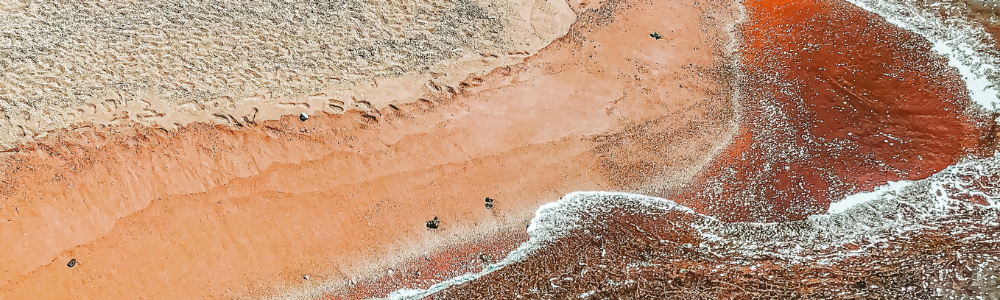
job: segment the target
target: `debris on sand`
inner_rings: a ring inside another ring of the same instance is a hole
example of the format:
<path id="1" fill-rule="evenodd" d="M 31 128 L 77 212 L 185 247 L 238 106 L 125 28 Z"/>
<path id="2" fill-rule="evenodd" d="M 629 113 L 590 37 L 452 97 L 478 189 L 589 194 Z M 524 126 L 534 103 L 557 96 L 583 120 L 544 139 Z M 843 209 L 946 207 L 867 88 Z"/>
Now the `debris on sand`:
<path id="1" fill-rule="evenodd" d="M 77 263 L 75 258 L 71 259 L 67 264 L 67 266 L 71 268 L 75 266 L 76 264 Z"/>
<path id="2" fill-rule="evenodd" d="M 493 201 L 495 200 L 491 199 L 493 198 L 487 197 L 485 199 L 485 205 L 486 209 L 492 209 L 494 206 Z"/>
<path id="3" fill-rule="evenodd" d="M 307 120 L 308 120 L 309 116 L 305 113 L 301 113 L 299 116 L 299 120 L 303 122 Z"/>
<path id="4" fill-rule="evenodd" d="M 439 221 L 438 217 L 434 216 L 433 220 L 429 221 L 426 222 L 426 227 L 429 229 L 438 229 L 440 221 Z"/>
<path id="5" fill-rule="evenodd" d="M 651 37 L 657 40 L 661 39 L 662 37 L 659 33 L 655 32 L 654 32 L 650 34 Z"/>

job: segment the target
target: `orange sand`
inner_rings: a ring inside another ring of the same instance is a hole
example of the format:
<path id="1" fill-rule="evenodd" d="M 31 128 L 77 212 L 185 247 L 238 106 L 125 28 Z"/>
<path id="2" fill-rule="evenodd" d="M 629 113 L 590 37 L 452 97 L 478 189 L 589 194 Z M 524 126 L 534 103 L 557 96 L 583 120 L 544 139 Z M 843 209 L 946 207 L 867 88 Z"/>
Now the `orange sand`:
<path id="1" fill-rule="evenodd" d="M 729 62 L 722 54 L 729 42 L 725 26 L 733 22 L 735 10 L 717 3 L 645 2 L 573 3 L 580 17 L 567 35 L 520 64 L 465 81 L 458 87 L 432 86 L 440 91 L 417 103 L 336 115 L 320 115 L 301 123 L 292 117 L 234 127 L 194 124 L 171 132 L 145 128 L 98 126 L 55 132 L 36 142 L 16 148 L 0 162 L 0 220 L 0 299 L 70 298 L 81 299 L 179 299 L 256 297 L 306 289 L 308 284 L 327 286 L 401 259 L 505 228 L 523 226 L 537 206 L 575 190 L 648 190 L 650 177 L 679 185 L 727 141 L 736 116 L 726 86 Z M 437 216 L 443 221 L 439 231 L 427 231 L 423 222 Z M 482 198 L 488 196 L 498 200 L 495 210 L 484 210 Z M 71 269 L 65 264 L 73 257 L 79 263 Z M 655 31 L 664 37 L 657 41 L 648 35 Z"/>

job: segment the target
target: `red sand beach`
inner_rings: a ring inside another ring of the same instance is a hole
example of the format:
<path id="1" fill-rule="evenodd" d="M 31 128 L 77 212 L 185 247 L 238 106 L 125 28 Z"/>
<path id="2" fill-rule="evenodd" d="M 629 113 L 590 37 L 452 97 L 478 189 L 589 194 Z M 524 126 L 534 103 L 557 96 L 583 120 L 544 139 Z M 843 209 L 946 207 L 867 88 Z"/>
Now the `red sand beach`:
<path id="1" fill-rule="evenodd" d="M 455 87 L 429 82 L 419 101 L 375 107 L 360 104 L 341 114 L 319 114 L 300 122 L 297 116 L 227 125 L 196 123 L 169 130 L 135 124 L 93 125 L 57 130 L 6 151 L 0 162 L 0 260 L 0 299 L 201 299 L 270 297 L 348 299 L 383 296 L 401 287 L 422 288 L 497 261 L 527 238 L 524 229 L 538 207 L 575 191 L 624 191 L 664 197 L 722 221 L 794 221 L 825 212 L 831 201 L 893 181 L 923 179 L 966 157 L 987 157 L 997 150 L 995 119 L 969 110 L 969 99 L 962 80 L 925 41 L 843 1 L 749 1 L 742 4 L 686 1 L 589 1 L 568 3 L 578 17 L 566 34 L 519 63 L 467 78 Z M 649 276 L 633 272 L 622 278 L 651 285 L 614 291 L 599 296 L 737 298 L 810 294 L 767 293 L 763 278 L 777 274 L 820 274 L 828 269 L 788 267 L 777 259 L 751 273 L 745 266 L 733 266 L 722 273 L 708 271 L 716 262 L 734 262 L 740 259 L 699 256 L 676 245 L 701 243 L 694 231 L 695 215 L 670 212 L 654 217 L 619 208 L 613 214 L 595 217 L 592 237 L 578 232 L 535 256 L 435 297 L 450 298 L 533 296 L 525 290 L 548 287 L 548 275 L 569 271 L 561 267 L 584 263 L 622 268 L 640 259 L 651 264 L 675 264 L 659 271 L 644 264 Z M 990 246 L 950 240 L 944 230 L 913 234 L 935 243 L 901 243 L 881 254 L 887 258 L 926 253 L 936 245 L 971 249 Z M 857 272 L 816 283 L 845 286 L 882 269 L 869 265 L 872 254 L 831 267 L 842 271 L 861 265 Z M 680 274 L 717 294 L 642 294 L 649 290 L 674 291 L 656 284 Z M 616 237 L 607 245 L 622 259 L 598 257 L 596 234 Z M 572 288 L 552 293 L 569 297 L 588 292 L 587 280 Z M 915 255 L 914 261 L 900 261 L 889 270 L 908 263 L 930 264 L 935 257 Z M 751 290 L 719 286 L 752 281 Z M 442 222 L 436 230 L 424 225 L 435 217 Z M 776 282 L 790 283 L 802 278 L 787 275 Z M 594 272 L 588 280 L 618 275 Z M 485 208 L 485 197 L 495 198 L 492 209 Z"/>

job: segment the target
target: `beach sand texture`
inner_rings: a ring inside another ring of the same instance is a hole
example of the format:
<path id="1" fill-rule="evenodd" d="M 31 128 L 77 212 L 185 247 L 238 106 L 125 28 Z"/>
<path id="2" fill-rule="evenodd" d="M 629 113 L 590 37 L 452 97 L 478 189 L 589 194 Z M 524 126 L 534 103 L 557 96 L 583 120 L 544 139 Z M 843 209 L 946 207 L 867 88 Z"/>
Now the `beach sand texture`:
<path id="1" fill-rule="evenodd" d="M 623 191 L 665 197 L 722 221 L 796 221 L 824 211 L 832 200 L 894 180 L 920 180 L 970 155 L 987 156 L 997 150 L 995 117 L 972 112 L 961 78 L 919 38 L 842 1 L 567 1 L 417 1 L 387 2 L 346 0 L 334 2 L 284 1 L 262 2 L 2 2 L 0 105 L 6 120 L 0 128 L 0 299 L 351 299 L 383 296 L 401 287 L 421 288 L 494 262 L 527 238 L 523 230 L 538 207 L 576 191 Z M 558 256 L 573 251 L 550 251 L 437 297 L 478 295 L 506 279 L 503 296 L 528 296 L 527 289 L 548 287 L 546 276 L 579 259 L 596 257 L 587 239 L 569 239 L 560 245 L 580 250 L 577 257 Z M 622 232 L 615 249 L 637 255 L 678 250 L 642 248 L 629 236 L 665 224 L 684 230 L 660 235 L 693 244 L 693 214 L 664 214 L 666 220 L 624 212 L 619 218 L 596 218 L 598 223 L 636 225 L 637 232 L 602 226 L 602 233 Z M 567 297 L 588 291 L 581 285 L 560 294 Z M 844 19 L 856 20 L 858 28 L 833 24 Z M 888 71 L 908 80 L 886 80 Z M 852 130 L 883 134 L 855 136 Z M 425 226 L 437 217 L 436 229 Z"/>
<path id="2" fill-rule="evenodd" d="M 726 84 L 731 64 L 726 55 L 726 23 L 707 17 L 732 18 L 732 11 L 710 10 L 684 3 L 637 15 L 634 22 L 621 23 L 604 4 L 572 2 L 569 7 L 586 15 L 565 35 L 519 64 L 465 77 L 461 83 L 447 84 L 421 79 L 419 101 L 370 102 L 339 114 L 320 113 L 301 123 L 296 116 L 222 124 L 212 121 L 195 122 L 171 129 L 128 122 L 55 130 L 12 148 L 3 161 L 2 251 L 0 296 L 4 298 L 208 298 L 273 296 L 303 284 L 302 274 L 312 274 L 308 283 L 326 286 L 449 244 L 524 225 L 537 206 L 575 190 L 640 190 L 649 178 L 627 174 L 646 170 L 679 185 L 723 145 L 735 125 L 735 111 Z M 656 150 L 620 146 L 646 140 L 658 142 Z M 442 228 L 428 232 L 423 223 L 437 215 Z M 487 196 L 497 199 L 497 208 L 486 211 L 481 201 Z M 565 18 L 538 17 L 554 27 Z M 518 39 L 542 39 L 522 32 Z M 650 32 L 659 32 L 663 39 L 652 39 Z M 675 16 L 668 22 L 661 14 Z"/>
<path id="3" fill-rule="evenodd" d="M 0 114 L 0 148 L 7 149 L 56 129 L 119 124 L 135 124 L 172 129 L 194 122 L 237 125 L 249 122 L 278 119 L 282 115 L 319 112 L 338 113 L 361 106 L 380 108 L 391 102 L 412 102 L 431 90 L 427 82 L 452 87 L 469 75 L 517 62 L 565 33 L 574 16 L 569 7 L 562 1 L 347 1 L 3 1 L 0 5 Z"/>

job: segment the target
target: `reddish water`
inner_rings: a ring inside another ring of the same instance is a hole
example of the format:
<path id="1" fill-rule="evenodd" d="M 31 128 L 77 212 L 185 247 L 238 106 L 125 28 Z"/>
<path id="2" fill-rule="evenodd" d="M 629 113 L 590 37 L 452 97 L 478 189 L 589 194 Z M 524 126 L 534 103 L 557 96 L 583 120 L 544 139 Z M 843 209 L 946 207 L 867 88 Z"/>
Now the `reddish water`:
<path id="1" fill-rule="evenodd" d="M 963 81 L 942 57 L 932 54 L 930 44 L 914 35 L 887 23 L 883 19 L 843 1 L 745 0 L 748 20 L 740 29 L 743 39 L 743 127 L 734 142 L 678 200 L 707 214 L 730 220 L 779 221 L 801 219 L 809 215 L 825 212 L 830 202 L 852 193 L 869 190 L 888 181 L 921 179 L 990 144 L 988 118 L 977 119 L 966 115 L 969 97 Z"/>
<path id="2" fill-rule="evenodd" d="M 701 217 L 678 210 L 666 210 L 614 196 L 597 196 L 596 201 L 574 203 L 592 206 L 576 211 L 584 217 L 580 229 L 566 237 L 547 242 L 529 257 L 496 271 L 426 297 L 432 299 L 779 299 L 958 299 L 999 293 L 1000 257 L 995 250 L 1000 244 L 997 209 L 969 206 L 944 219 L 955 228 L 927 219 L 915 222 L 925 229 L 868 236 L 848 241 L 839 240 L 835 230 L 810 241 L 807 248 L 790 257 L 779 254 L 804 242 L 796 237 L 821 227 L 796 222 L 757 227 L 740 224 L 711 223 L 718 228 L 728 227 L 722 242 L 708 245 L 696 226 Z M 888 212 L 885 218 L 877 212 L 863 216 L 879 220 L 865 226 L 892 221 L 897 214 L 915 218 L 914 211 L 904 208 Z M 993 170 L 982 175 L 996 175 L 997 160 L 992 161 Z M 999 193 L 986 193 L 991 197 L 999 197 Z"/>
<path id="3" fill-rule="evenodd" d="M 989 117 L 979 117 L 967 111 L 969 96 L 958 74 L 940 56 L 933 55 L 927 42 L 843 1 L 745 0 L 748 20 L 742 27 L 743 123 L 733 142 L 699 175 L 698 180 L 670 199 L 725 221 L 790 221 L 825 212 L 830 202 L 852 193 L 866 191 L 890 181 L 924 179 L 965 157 L 990 155 L 996 146 L 997 127 Z M 726 299 L 787 298 L 844 298 L 845 294 L 861 298 L 925 298 L 939 295 L 926 286 L 949 284 L 956 294 L 975 296 L 983 282 L 935 278 L 936 274 L 957 274 L 970 279 L 974 266 L 1000 267 L 988 254 L 996 245 L 996 223 L 978 222 L 997 218 L 994 211 L 974 207 L 949 218 L 958 227 L 942 226 L 891 237 L 874 250 L 824 266 L 813 264 L 797 265 L 786 259 L 775 257 L 748 257 L 732 248 L 709 253 L 697 249 L 704 240 L 691 227 L 698 220 L 690 214 L 649 212 L 626 207 L 584 217 L 586 230 L 555 241 L 524 260 L 428 297 L 438 299 L 475 298 L 593 298 L 644 299 L 655 298 Z M 986 197 L 997 197 L 996 171 L 962 179 L 966 183 L 946 185 L 944 189 L 954 199 L 980 205 L 988 204 Z M 861 248 L 871 241 L 861 240 L 821 250 L 811 255 L 838 255 Z M 991 242 L 970 243 L 968 237 L 986 232 Z M 733 238 L 768 238 L 737 233 Z"/>

